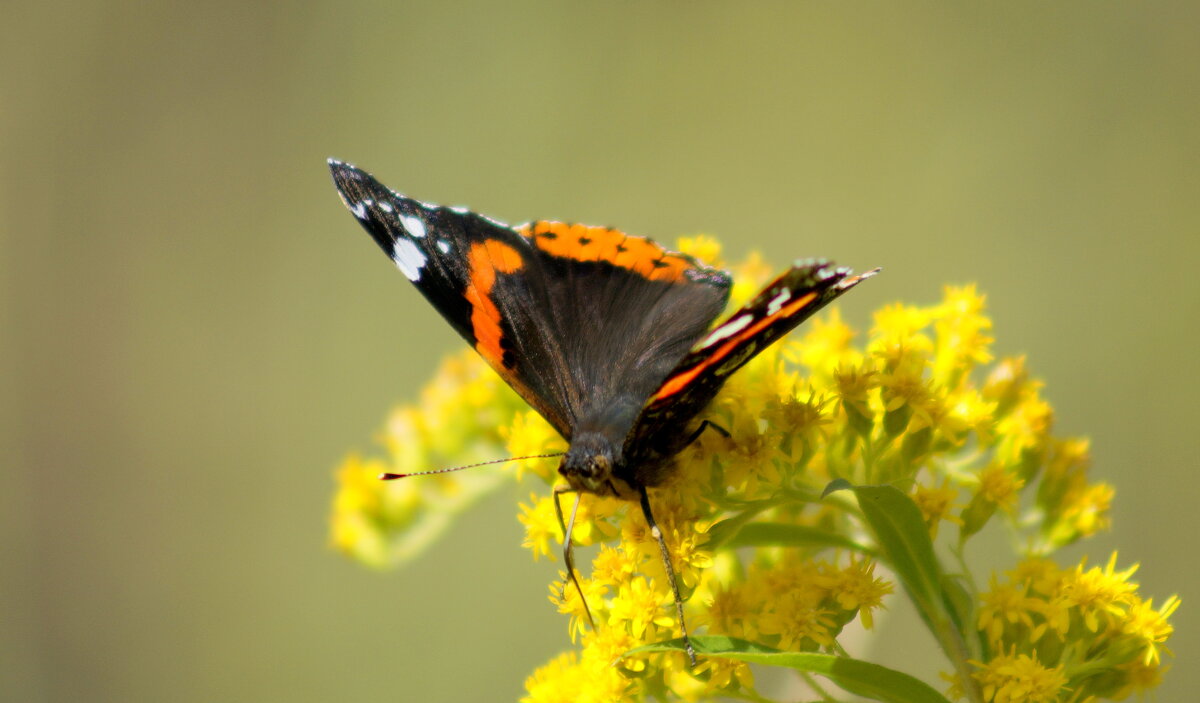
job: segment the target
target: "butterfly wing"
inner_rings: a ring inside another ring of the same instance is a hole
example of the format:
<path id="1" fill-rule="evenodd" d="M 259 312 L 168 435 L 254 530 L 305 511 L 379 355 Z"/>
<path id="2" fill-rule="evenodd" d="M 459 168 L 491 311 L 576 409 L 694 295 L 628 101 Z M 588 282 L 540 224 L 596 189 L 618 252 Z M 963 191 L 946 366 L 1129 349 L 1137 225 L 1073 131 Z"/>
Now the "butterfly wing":
<path id="1" fill-rule="evenodd" d="M 625 447 L 625 455 L 638 459 L 651 471 L 657 470 L 660 460 L 679 451 L 688 438 L 687 425 L 713 398 L 729 376 L 758 354 L 830 302 L 879 270 L 874 270 L 858 275 L 824 260 L 805 260 L 797 262 L 743 307 L 726 318 L 693 346 L 649 398 L 636 421 Z M 642 476 L 641 482 L 651 486 L 657 482 L 654 476 Z"/>
<path id="2" fill-rule="evenodd" d="M 580 426 L 601 425 L 620 447 L 642 404 L 723 309 L 731 282 L 728 274 L 706 267 L 689 257 L 664 250 L 651 241 L 604 228 L 541 221 L 515 228 L 466 210 L 431 205 L 395 193 L 358 168 L 330 160 L 334 182 L 345 204 L 394 262 L 456 330 L 533 407 L 569 440 Z"/>

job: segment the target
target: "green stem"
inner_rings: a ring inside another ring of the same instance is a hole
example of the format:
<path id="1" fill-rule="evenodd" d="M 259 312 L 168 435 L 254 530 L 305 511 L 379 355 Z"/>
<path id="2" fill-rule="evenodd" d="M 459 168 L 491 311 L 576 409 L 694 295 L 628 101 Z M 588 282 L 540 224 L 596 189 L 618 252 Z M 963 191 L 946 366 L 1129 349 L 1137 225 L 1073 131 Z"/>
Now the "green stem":
<path id="1" fill-rule="evenodd" d="M 950 660 L 958 676 L 965 694 L 972 703 L 985 703 L 982 692 L 977 681 L 972 675 L 974 668 L 968 661 L 970 654 L 961 633 L 945 619 L 937 624 L 937 630 L 934 634 L 942 648 Z"/>

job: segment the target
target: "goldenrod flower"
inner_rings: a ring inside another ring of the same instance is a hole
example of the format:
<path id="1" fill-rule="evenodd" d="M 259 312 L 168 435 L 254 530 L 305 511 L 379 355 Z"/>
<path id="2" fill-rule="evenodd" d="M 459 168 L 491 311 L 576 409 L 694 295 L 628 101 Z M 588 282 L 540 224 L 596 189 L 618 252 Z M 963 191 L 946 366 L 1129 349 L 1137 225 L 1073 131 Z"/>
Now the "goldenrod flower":
<path id="1" fill-rule="evenodd" d="M 537 670 L 526 679 L 525 686 L 528 693 L 522 700 L 523 703 L 574 703 L 578 694 L 578 688 L 582 680 L 581 672 L 578 666 L 578 656 L 573 652 L 567 652 L 558 656 L 550 662 Z"/>
<path id="2" fill-rule="evenodd" d="M 663 628 L 669 632 L 675 625 L 674 619 L 663 605 L 670 600 L 670 594 L 656 586 L 655 582 L 641 577 L 636 577 L 619 587 L 618 595 L 610 610 L 608 626 L 627 628 L 631 635 L 640 641 L 654 641 L 658 628 Z"/>
<path id="3" fill-rule="evenodd" d="M 843 321 L 838 309 L 834 308 L 825 315 L 810 322 L 801 345 L 789 345 L 783 351 L 784 356 L 790 361 L 798 363 L 808 368 L 812 374 L 820 376 L 825 383 L 838 367 L 856 367 L 863 362 L 863 352 L 851 345 L 856 335 L 852 327 Z"/>
<path id="4" fill-rule="evenodd" d="M 875 313 L 875 326 L 872 332 L 872 339 L 868 347 L 875 355 L 890 360 L 901 359 L 909 355 L 926 355 L 933 350 L 933 343 L 926 331 L 928 326 L 938 311 L 900 303 L 895 303 L 884 307 Z"/>
<path id="5" fill-rule="evenodd" d="M 810 650 L 820 646 L 828 646 L 833 644 L 833 636 L 836 625 L 833 611 L 815 604 L 801 593 L 786 592 L 778 594 L 777 599 L 769 604 L 767 612 L 759 618 L 759 630 L 765 635 L 777 637 L 777 647 L 786 650 Z"/>
<path id="6" fill-rule="evenodd" d="M 961 518 L 951 514 L 959 494 L 958 490 L 949 484 L 948 477 L 937 487 L 933 487 L 917 484 L 912 498 L 920 510 L 929 529 L 931 536 L 936 538 L 940 524 L 944 519 L 962 525 Z"/>
<path id="7" fill-rule="evenodd" d="M 521 503 L 518 507 L 520 511 L 517 519 L 525 526 L 526 536 L 521 545 L 531 550 L 535 561 L 544 555 L 554 560 L 554 551 L 550 546 L 552 541 L 557 541 L 560 530 L 552 497 L 530 494 L 531 505 Z"/>
<path id="8" fill-rule="evenodd" d="M 592 575 L 595 581 L 610 586 L 615 586 L 627 582 L 629 578 L 637 569 L 640 563 L 640 558 L 632 558 L 627 551 L 603 544 L 593 562 Z"/>
<path id="9" fill-rule="evenodd" d="M 991 588 L 981 595 L 982 605 L 977 625 L 997 655 L 978 664 L 977 679 L 1001 701 L 1003 695 L 1043 695 L 1045 700 L 1120 699 L 1132 691 L 1142 691 L 1157 684 L 1165 667 L 1161 666 L 1162 645 L 1174 630 L 1167 620 L 1180 604 L 1173 595 L 1158 610 L 1135 594 L 1137 585 L 1129 580 L 1137 566 L 1118 571 L 1115 552 L 1104 568 L 1086 566 L 1086 560 L 1073 568 L 1061 569 L 1048 560 L 1037 558 L 1022 561 L 1003 583 L 993 575 Z M 1049 670 L 1036 662 L 1053 662 L 1056 666 Z M 1068 687 L 1063 675 L 1072 679 Z"/>
<path id="10" fill-rule="evenodd" d="M 584 655 L 585 659 L 612 664 L 619 662 L 626 653 L 642 643 L 626 629 L 615 627 L 602 627 L 594 631 L 590 631 L 584 635 Z M 642 671 L 645 667 L 645 662 L 639 659 L 631 657 L 623 661 L 624 668 L 634 671 Z"/>
<path id="11" fill-rule="evenodd" d="M 692 256 L 713 266 L 719 267 L 723 265 L 720 257 L 722 248 L 720 242 L 711 236 L 703 235 L 699 235 L 691 237 L 680 237 L 677 241 L 677 247 L 679 252 Z"/>
<path id="12" fill-rule="evenodd" d="M 909 497 L 917 530 L 958 548 L 993 521 L 1003 522 L 1023 548 L 1006 574 L 977 579 L 963 567 L 940 579 L 960 583 L 953 619 L 962 651 L 951 651 L 951 696 L 981 703 L 1101 700 L 1150 689 L 1161 680 L 1176 597 L 1155 608 L 1129 579 L 1137 567 L 1117 570 L 1115 554 L 1105 568 L 1056 565 L 1048 556 L 1058 548 L 1108 528 L 1114 489 L 1088 478 L 1092 460 L 1087 440 L 1055 435 L 1054 415 L 1024 357 L 991 359 L 992 327 L 983 295 L 967 286 L 945 288 L 941 301 L 930 305 L 895 303 L 879 311 L 865 340 L 833 308 L 755 358 L 730 379 L 702 416 L 730 434 L 708 431 L 678 456 L 672 479 L 649 493 L 685 602 L 685 619 L 696 642 L 749 642 L 761 649 L 840 653 L 836 638 L 854 618 L 869 629 L 895 587 L 875 573 L 882 560 L 888 573 L 904 575 L 868 529 L 865 507 L 842 492 L 820 498 L 834 479 L 857 486 L 891 485 Z M 383 484 L 378 473 L 408 473 L 498 458 L 562 452 L 567 443 L 470 351 L 447 358 L 416 404 L 391 413 L 373 456 L 350 455 L 338 470 L 331 531 L 334 546 L 373 566 L 400 564 L 427 546 L 457 514 L 506 481 L 523 483 L 518 515 L 532 559 L 557 558 L 563 538 L 550 487 L 558 478 L 553 458 Z M 575 553 L 584 600 L 561 570 L 550 584 L 550 601 L 565 616 L 572 649 L 539 669 L 526 681 L 527 701 L 695 700 L 722 695 L 758 700 L 749 664 L 705 654 L 693 671 L 678 650 L 623 655 L 631 649 L 677 638 L 680 625 L 659 550 L 637 505 L 585 494 L 579 504 L 572 536 L 577 545 L 596 545 Z M 756 293 L 773 268 L 754 257 L 737 268 L 731 304 L 740 304 Z M 684 251 L 712 261 L 721 251 L 715 240 L 699 237 L 680 242 Z M 585 602 L 597 625 L 589 627 Z"/>
<path id="13" fill-rule="evenodd" d="M 1018 494 L 1024 484 L 1023 480 L 1008 473 L 1003 466 L 991 465 L 980 471 L 977 496 L 986 502 L 1008 511 L 1014 510 L 1017 504 Z"/>
<path id="14" fill-rule="evenodd" d="M 751 639 L 757 635 L 757 615 L 762 611 L 762 600 L 752 597 L 749 584 L 737 583 L 726 587 L 717 584 L 708 600 L 705 616 L 701 622 L 707 624 L 710 632 Z"/>
<path id="15" fill-rule="evenodd" d="M 1166 621 L 1181 604 L 1177 596 L 1170 596 L 1158 610 L 1154 609 L 1152 599 L 1144 601 L 1135 598 L 1124 616 L 1121 626 L 1123 633 L 1137 639 L 1144 653 L 1141 663 L 1146 666 L 1159 664 L 1161 652 L 1166 650 L 1160 645 L 1168 639 L 1175 629 Z"/>
<path id="16" fill-rule="evenodd" d="M 712 555 L 703 547 L 709 538 L 693 524 L 689 524 L 667 530 L 666 537 L 672 561 L 681 586 L 690 589 L 699 585 L 704 571 L 712 567 L 713 563 Z"/>
<path id="17" fill-rule="evenodd" d="M 994 703 L 1053 703 L 1060 700 L 1068 681 L 1061 666 L 1047 667 L 1030 655 L 1013 653 L 999 656 L 984 665 L 974 675 L 983 686 L 984 700 Z"/>
<path id="18" fill-rule="evenodd" d="M 588 604 L 599 603 L 607 590 L 607 585 L 578 576 L 579 589 L 572 588 L 568 573 L 560 570 L 558 582 L 550 584 L 550 601 L 556 606 L 559 613 L 569 615 L 570 619 L 568 628 L 572 643 L 579 636 L 584 634 L 589 626 L 588 615 Z"/>
<path id="19" fill-rule="evenodd" d="M 844 569 L 830 568 L 826 570 L 829 575 L 826 585 L 830 594 L 843 611 L 856 612 L 865 629 L 873 628 L 873 610 L 883 607 L 883 597 L 894 591 L 891 584 L 874 576 L 875 563 L 868 560 L 852 560 Z"/>
<path id="20" fill-rule="evenodd" d="M 516 457 L 535 456 L 565 452 L 567 448 L 566 442 L 560 437 L 550 424 L 535 411 L 530 409 L 515 414 L 511 422 L 498 428 L 500 437 L 506 442 L 505 449 L 508 455 Z M 556 475 L 557 459 L 541 459 L 515 462 L 516 478 L 519 482 L 527 471 L 532 473 L 547 483 L 552 483 Z"/>
<path id="21" fill-rule="evenodd" d="M 707 677 L 706 688 L 709 692 L 718 693 L 724 689 L 739 689 L 754 690 L 753 674 L 748 664 L 736 660 L 716 658 L 709 658 L 700 664 L 696 673 L 698 677 Z"/>
<path id="22" fill-rule="evenodd" d="M 976 293 L 974 284 L 960 288 L 948 286 L 945 290 L 944 300 L 935 327 L 937 343 L 931 371 L 934 381 L 952 388 L 963 382 L 976 365 L 986 363 L 992 359 L 989 349 L 993 340 L 986 332 L 992 328 L 992 321 L 984 315 L 985 297 Z"/>
<path id="23" fill-rule="evenodd" d="M 982 595 L 978 619 L 978 629 L 986 633 L 990 643 L 997 644 L 1002 642 L 1006 628 L 1022 624 L 1026 633 L 1034 630 L 1033 616 L 1037 613 L 1038 600 L 1028 597 L 1025 584 L 998 584 L 993 576 L 992 589 Z"/>
<path id="24" fill-rule="evenodd" d="M 1122 617 L 1126 609 L 1133 601 L 1137 587 L 1137 583 L 1129 583 L 1128 578 L 1138 569 L 1137 564 L 1122 572 L 1115 571 L 1117 555 L 1114 551 L 1105 569 L 1094 567 L 1086 570 L 1082 563 L 1073 570 L 1067 572 L 1060 589 L 1061 596 L 1068 605 L 1077 609 L 1088 629 L 1094 632 L 1100 630 L 1101 618 Z"/>

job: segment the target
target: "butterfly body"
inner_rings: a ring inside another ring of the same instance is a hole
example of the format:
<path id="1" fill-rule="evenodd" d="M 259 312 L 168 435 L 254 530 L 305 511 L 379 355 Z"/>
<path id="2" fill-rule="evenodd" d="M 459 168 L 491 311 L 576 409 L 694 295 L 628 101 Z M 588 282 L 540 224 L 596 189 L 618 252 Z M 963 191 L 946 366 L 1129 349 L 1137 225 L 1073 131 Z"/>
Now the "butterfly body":
<path id="1" fill-rule="evenodd" d="M 686 255 L 666 250 L 650 240 L 606 228 L 547 221 L 511 226 L 463 209 L 432 205 L 395 193 L 355 166 L 329 160 L 336 188 L 348 208 L 407 278 L 485 360 L 570 443 L 558 469 L 569 485 L 560 491 L 613 496 L 639 502 L 649 523 L 654 526 L 646 490 L 670 481 L 674 457 L 698 435 L 696 419 L 732 373 L 816 311 L 874 272 L 856 276 L 823 260 L 798 261 L 747 304 L 714 326 L 726 305 L 732 283 L 730 275 Z M 665 543 L 655 528 L 669 575 L 672 570 Z"/>

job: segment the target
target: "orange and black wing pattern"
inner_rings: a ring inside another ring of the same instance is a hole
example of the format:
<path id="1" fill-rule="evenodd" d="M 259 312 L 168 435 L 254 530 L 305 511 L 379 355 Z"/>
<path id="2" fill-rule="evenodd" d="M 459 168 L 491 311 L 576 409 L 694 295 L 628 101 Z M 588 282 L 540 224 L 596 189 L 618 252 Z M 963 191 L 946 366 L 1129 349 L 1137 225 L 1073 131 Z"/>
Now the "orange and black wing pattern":
<path id="1" fill-rule="evenodd" d="M 346 206 L 402 272 L 497 372 L 568 440 L 580 428 L 601 427 L 620 447 L 646 399 L 703 335 L 725 306 L 731 282 L 729 275 L 681 254 L 667 251 L 652 241 L 607 228 L 542 221 L 514 227 L 466 210 L 432 205 L 398 194 L 355 166 L 330 160 L 334 182 Z"/>
<path id="2" fill-rule="evenodd" d="M 657 465 L 654 460 L 677 453 L 690 436 L 686 426 L 711 401 L 728 377 L 754 357 L 826 305 L 865 279 L 877 273 L 877 269 L 856 276 L 848 269 L 820 259 L 797 261 L 792 267 L 763 289 L 753 300 L 726 318 L 698 341 L 649 397 L 625 445 L 625 454 L 635 459 L 644 458 L 648 465 Z M 643 482 L 653 485 L 653 477 L 642 477 Z"/>

